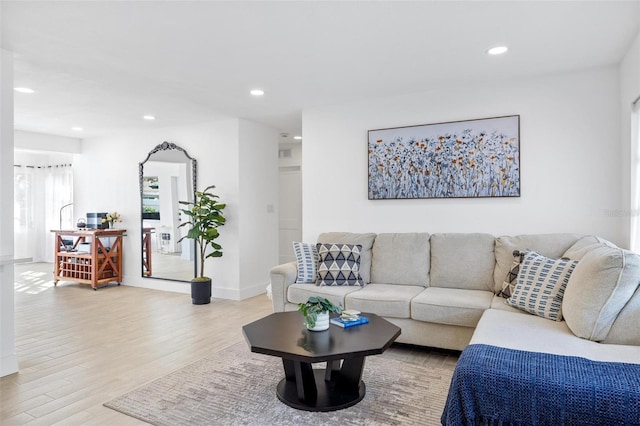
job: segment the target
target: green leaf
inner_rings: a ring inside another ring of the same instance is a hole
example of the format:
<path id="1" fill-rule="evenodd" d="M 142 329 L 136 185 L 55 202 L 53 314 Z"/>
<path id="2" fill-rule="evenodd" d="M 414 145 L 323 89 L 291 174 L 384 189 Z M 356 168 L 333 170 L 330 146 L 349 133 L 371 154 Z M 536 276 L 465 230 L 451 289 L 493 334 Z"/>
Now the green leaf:
<path id="1" fill-rule="evenodd" d="M 200 254 L 201 268 L 204 264 L 204 260 L 208 258 L 222 257 L 223 254 L 221 245 L 214 242 L 220 235 L 217 228 L 225 224 L 226 219 L 221 212 L 227 205 L 219 202 L 219 196 L 211 192 L 216 186 L 211 184 L 202 191 L 196 191 L 194 201 L 179 201 L 179 204 L 190 206 L 190 209 L 180 209 L 190 220 L 179 225 L 179 227 L 188 225 L 190 228 L 186 235 L 181 238 L 180 241 L 186 238 L 195 240 L 200 247 Z M 211 247 L 210 251 L 207 250 Z"/>
<path id="2" fill-rule="evenodd" d="M 342 310 L 341 306 L 337 306 L 327 299 L 319 296 L 312 296 L 308 298 L 307 302 L 298 304 L 298 309 L 303 315 L 305 324 L 310 328 L 314 328 L 317 317 L 317 314 L 326 311 L 340 314 Z"/>

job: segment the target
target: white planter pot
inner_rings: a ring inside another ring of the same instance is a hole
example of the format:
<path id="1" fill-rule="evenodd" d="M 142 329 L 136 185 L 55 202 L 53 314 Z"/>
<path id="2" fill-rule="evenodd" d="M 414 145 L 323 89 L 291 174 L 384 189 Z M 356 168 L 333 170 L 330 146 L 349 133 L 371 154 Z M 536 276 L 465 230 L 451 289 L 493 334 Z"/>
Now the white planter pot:
<path id="1" fill-rule="evenodd" d="M 315 327 L 311 328 L 307 327 L 308 330 L 313 331 L 323 331 L 328 329 L 330 324 L 329 321 L 329 312 L 326 311 L 321 313 L 317 314 L 317 317 Z"/>

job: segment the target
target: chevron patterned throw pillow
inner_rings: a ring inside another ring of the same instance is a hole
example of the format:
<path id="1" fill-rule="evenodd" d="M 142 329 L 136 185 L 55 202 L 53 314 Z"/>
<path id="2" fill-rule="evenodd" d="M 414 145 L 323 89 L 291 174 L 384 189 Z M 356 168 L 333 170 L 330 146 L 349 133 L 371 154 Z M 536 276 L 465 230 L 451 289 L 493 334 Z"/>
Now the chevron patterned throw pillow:
<path id="1" fill-rule="evenodd" d="M 361 245 L 335 244 L 319 244 L 316 245 L 319 258 L 317 272 L 317 285 L 322 286 L 365 286 L 364 282 L 359 274 Z"/>

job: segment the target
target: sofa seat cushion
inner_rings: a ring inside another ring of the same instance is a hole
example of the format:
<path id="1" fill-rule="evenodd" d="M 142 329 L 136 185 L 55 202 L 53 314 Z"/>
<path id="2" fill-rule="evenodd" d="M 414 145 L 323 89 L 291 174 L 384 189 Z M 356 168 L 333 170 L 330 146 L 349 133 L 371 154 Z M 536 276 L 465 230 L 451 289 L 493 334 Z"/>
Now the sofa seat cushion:
<path id="1" fill-rule="evenodd" d="M 310 296 L 321 296 L 326 298 L 336 305 L 345 306 L 345 296 L 350 293 L 357 291 L 362 287 L 356 286 L 319 286 L 308 284 L 292 284 L 288 287 L 287 294 L 287 300 L 291 303 L 303 303 L 307 301 Z"/>
<path id="2" fill-rule="evenodd" d="M 411 318 L 417 320 L 451 325 L 455 325 L 469 327 L 475 327 L 482 315 L 484 311 L 490 308 L 494 295 L 491 291 L 483 290 L 451 289 L 447 288 L 429 287 L 413 299 L 411 303 Z"/>
<path id="3" fill-rule="evenodd" d="M 477 233 L 447 233 L 445 234 L 432 234 L 430 239 L 431 249 L 431 261 L 430 286 L 457 289 L 480 290 L 493 290 L 493 275 L 495 267 L 494 244 L 495 239 L 493 235 Z"/>
<path id="4" fill-rule="evenodd" d="M 345 308 L 374 313 L 380 316 L 398 318 L 410 318 L 410 300 L 420 293 L 425 290 L 424 287 L 392 284 L 370 284 L 356 292 L 347 294 L 345 302 Z"/>
<path id="5" fill-rule="evenodd" d="M 430 254 L 429 233 L 383 233 L 377 235 L 372 248 L 372 255 L 371 276 L 372 282 L 406 285 L 414 285 L 426 287 L 428 285 L 429 275 Z"/>
<path id="6" fill-rule="evenodd" d="M 480 320 L 472 337 L 470 344 L 483 344 L 524 351 L 549 353 L 559 355 L 582 357 L 595 361 L 614 362 L 622 362 L 640 364 L 640 346 L 603 344 L 577 337 L 569 329 L 565 321 L 558 322 L 552 321 L 533 315 L 523 315 L 495 309 L 490 309 L 485 312 Z"/>

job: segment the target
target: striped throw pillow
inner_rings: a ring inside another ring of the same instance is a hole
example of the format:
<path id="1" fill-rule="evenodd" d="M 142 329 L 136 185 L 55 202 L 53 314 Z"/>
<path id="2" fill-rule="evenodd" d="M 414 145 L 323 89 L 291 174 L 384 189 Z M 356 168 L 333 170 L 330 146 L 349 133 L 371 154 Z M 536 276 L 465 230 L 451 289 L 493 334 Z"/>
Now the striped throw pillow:
<path id="1" fill-rule="evenodd" d="M 293 247 L 297 262 L 297 276 L 296 283 L 314 283 L 316 279 L 316 271 L 318 259 L 318 253 L 315 244 L 304 243 L 300 242 L 293 242 Z"/>
<path id="2" fill-rule="evenodd" d="M 567 259 L 551 259 L 533 251 L 527 251 L 521 264 L 514 290 L 511 296 L 505 302 L 514 307 L 539 316 L 556 321 L 562 321 L 561 307 L 565 289 L 570 276 L 578 262 Z"/>

